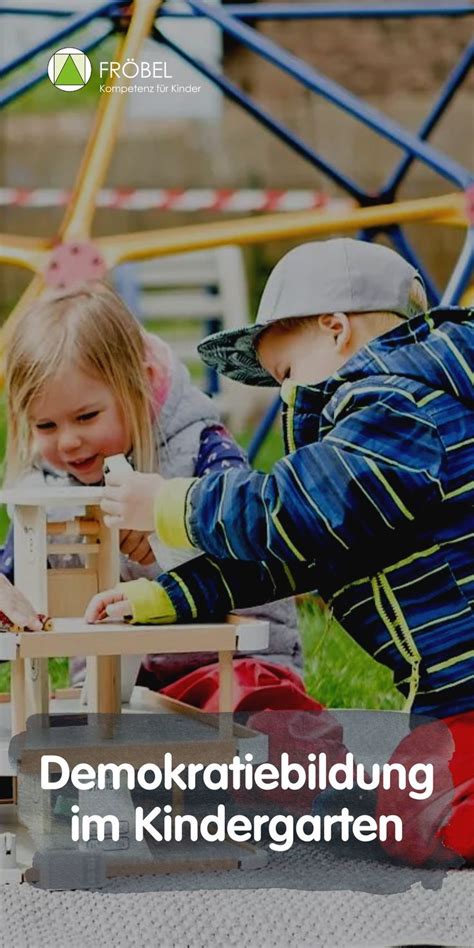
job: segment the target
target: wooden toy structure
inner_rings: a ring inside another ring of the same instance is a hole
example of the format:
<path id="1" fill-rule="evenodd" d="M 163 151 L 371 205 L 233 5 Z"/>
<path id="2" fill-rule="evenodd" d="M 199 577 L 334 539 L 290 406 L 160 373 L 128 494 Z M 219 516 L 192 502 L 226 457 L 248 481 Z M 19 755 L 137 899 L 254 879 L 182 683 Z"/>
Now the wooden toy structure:
<path id="1" fill-rule="evenodd" d="M 100 510 L 102 488 L 58 488 L 35 490 L 16 489 L 0 491 L 0 503 L 8 504 L 13 515 L 15 556 L 15 583 L 38 611 L 52 617 L 52 630 L 39 632 L 0 632 L 0 659 L 11 661 L 11 728 L 3 730 L 3 744 L 0 748 L 0 774 L 11 773 L 8 762 L 9 738 L 25 730 L 27 719 L 31 714 L 48 715 L 49 707 L 48 658 L 87 655 L 88 713 L 117 714 L 121 709 L 121 657 L 151 653 L 217 652 L 220 672 L 220 712 L 232 712 L 232 658 L 235 651 L 264 650 L 268 644 L 268 623 L 245 617 L 230 616 L 226 622 L 185 625 L 134 625 L 106 620 L 98 625 L 89 625 L 81 617 L 91 597 L 98 591 L 115 585 L 119 578 L 119 553 L 118 532 L 104 527 Z M 136 703 L 131 710 L 136 711 L 184 714 L 200 732 L 195 748 L 202 760 L 207 739 L 212 760 L 231 759 L 240 741 L 255 734 L 233 724 L 231 713 L 213 718 L 190 707 L 158 695 L 150 695 L 143 707 Z M 62 728 L 55 728 L 51 733 L 50 751 L 55 754 L 62 743 Z M 70 557 L 71 567 L 48 567 L 48 559 L 57 555 Z M 33 755 L 29 754 L 29 768 L 38 771 L 40 753 L 45 748 L 35 748 Z M 77 747 L 68 750 L 70 759 L 80 759 L 80 738 Z M 189 742 L 176 752 L 191 760 Z M 172 867 L 189 868 L 189 860 L 175 859 Z M 122 744 L 121 750 L 111 748 L 123 760 L 128 755 Z M 85 712 L 78 701 L 68 711 Z M 239 865 L 239 859 L 227 857 L 226 865 Z M 161 862 L 159 868 L 149 866 L 144 871 L 164 871 Z M 66 702 L 55 702 L 61 713 Z M 140 763 L 147 759 L 145 745 Z M 213 865 L 215 860 L 207 858 L 206 865 Z M 0 707 L 6 713 L 8 707 L 4 702 Z"/>

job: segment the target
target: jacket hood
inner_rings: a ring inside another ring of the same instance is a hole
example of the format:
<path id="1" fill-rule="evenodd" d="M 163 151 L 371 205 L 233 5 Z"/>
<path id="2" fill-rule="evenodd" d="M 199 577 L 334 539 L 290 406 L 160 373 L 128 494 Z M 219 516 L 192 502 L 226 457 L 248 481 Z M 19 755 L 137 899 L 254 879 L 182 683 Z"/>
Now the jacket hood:
<path id="1" fill-rule="evenodd" d="M 434 390 L 444 391 L 469 405 L 474 404 L 474 310 L 452 307 L 443 307 L 415 317 L 395 329 L 374 340 L 351 359 L 340 372 L 340 378 L 349 381 L 374 375 L 399 376 L 410 379 Z"/>
<path id="2" fill-rule="evenodd" d="M 474 310 L 457 307 L 442 307 L 420 314 L 387 333 L 377 338 L 357 352 L 337 373 L 317 385 L 296 385 L 289 380 L 283 383 L 281 393 L 284 402 L 288 404 L 289 392 L 296 389 L 297 396 L 292 398 L 293 403 L 298 402 L 298 407 L 314 412 L 318 403 L 320 412 L 341 386 L 375 376 L 400 377 L 410 379 L 433 390 L 445 391 L 469 405 L 474 405 Z"/>

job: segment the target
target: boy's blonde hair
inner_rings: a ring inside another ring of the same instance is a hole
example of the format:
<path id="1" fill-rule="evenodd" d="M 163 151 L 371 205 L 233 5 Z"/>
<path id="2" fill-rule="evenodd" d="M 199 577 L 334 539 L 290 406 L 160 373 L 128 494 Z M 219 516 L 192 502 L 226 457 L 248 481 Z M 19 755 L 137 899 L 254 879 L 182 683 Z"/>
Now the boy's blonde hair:
<path id="1" fill-rule="evenodd" d="M 353 313 L 346 314 L 354 317 L 363 317 L 363 323 L 368 338 L 374 338 L 388 332 L 404 321 L 404 317 L 392 312 L 381 312 Z M 421 281 L 415 278 L 412 283 L 409 293 L 408 306 L 411 315 L 424 312 L 428 309 L 428 302 L 425 289 Z M 317 323 L 319 316 L 308 315 L 303 317 L 292 317 L 280 320 L 269 324 L 259 338 L 273 325 L 277 324 L 284 329 L 295 331 L 295 329 L 302 329 L 307 325 Z"/>
<path id="2" fill-rule="evenodd" d="M 157 462 L 151 419 L 151 394 L 145 364 L 145 339 L 140 327 L 126 306 L 110 287 L 102 283 L 92 283 L 39 300 L 23 313 L 17 321 L 8 340 L 6 355 L 6 381 L 8 425 L 6 480 L 10 483 L 30 467 L 33 460 L 33 440 L 30 419 L 31 405 L 58 371 L 73 365 L 104 382 L 115 396 L 130 430 L 135 467 L 141 471 L 152 471 Z"/>

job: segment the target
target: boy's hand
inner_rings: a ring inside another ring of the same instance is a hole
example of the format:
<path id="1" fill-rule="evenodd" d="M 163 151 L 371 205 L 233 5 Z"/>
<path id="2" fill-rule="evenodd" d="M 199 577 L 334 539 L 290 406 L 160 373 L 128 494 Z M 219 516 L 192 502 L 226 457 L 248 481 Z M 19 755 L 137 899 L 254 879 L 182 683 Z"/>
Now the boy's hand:
<path id="1" fill-rule="evenodd" d="M 125 598 L 123 593 L 115 589 L 112 589 L 98 594 L 93 597 L 88 606 L 85 613 L 85 620 L 89 623 L 96 623 L 107 618 L 112 618 L 121 621 L 127 617 L 131 618 L 133 611 L 130 602 Z"/>
<path id="2" fill-rule="evenodd" d="M 148 539 L 148 533 L 134 530 L 120 530 L 120 550 L 133 561 L 142 565 L 149 565 L 155 562 L 155 557 Z"/>
<path id="3" fill-rule="evenodd" d="M 165 479 L 158 474 L 145 474 L 137 472 L 127 473 L 107 475 L 101 508 L 105 515 L 104 522 L 108 527 L 115 526 L 128 530 L 153 532 L 154 528 L 154 501 Z"/>
<path id="4" fill-rule="evenodd" d="M 41 631 L 43 627 L 33 607 L 24 595 L 7 580 L 6 577 L 0 574 L 0 610 L 13 624 L 31 631 Z"/>

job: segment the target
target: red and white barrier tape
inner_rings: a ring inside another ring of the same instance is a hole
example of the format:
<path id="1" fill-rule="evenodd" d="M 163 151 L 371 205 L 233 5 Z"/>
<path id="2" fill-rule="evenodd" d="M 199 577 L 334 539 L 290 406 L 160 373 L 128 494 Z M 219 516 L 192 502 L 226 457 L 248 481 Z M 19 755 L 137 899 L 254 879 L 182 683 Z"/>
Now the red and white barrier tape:
<path id="1" fill-rule="evenodd" d="M 97 207 L 102 208 L 126 210 L 158 210 L 191 211 L 201 210 L 235 212 L 266 211 L 292 211 L 317 209 L 341 213 L 353 208 L 356 204 L 349 198 L 333 198 L 319 191 L 308 190 L 228 189 L 115 189 L 102 189 L 97 196 Z M 24 189 L 16 188 L 0 188 L 0 206 L 10 206 L 36 208 L 54 207 L 67 205 L 71 193 L 66 190 L 50 188 Z"/>

